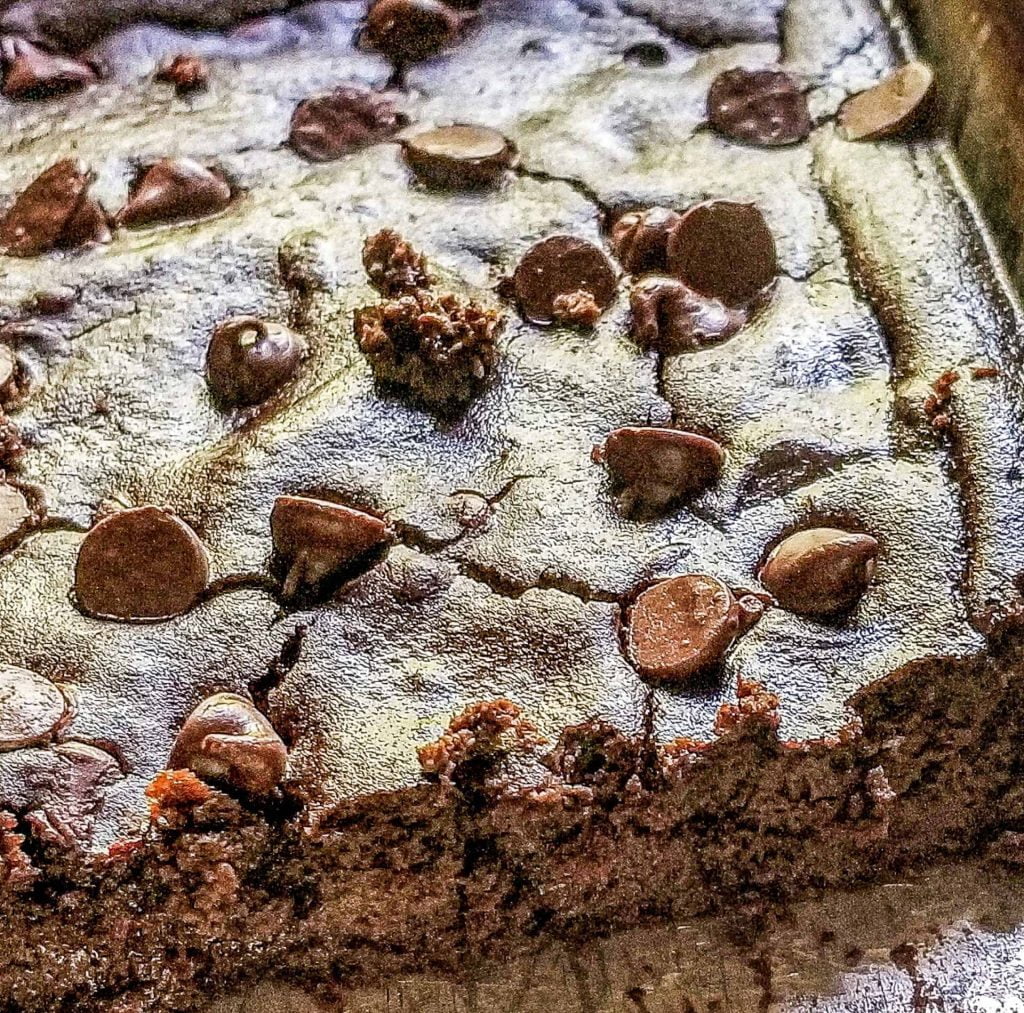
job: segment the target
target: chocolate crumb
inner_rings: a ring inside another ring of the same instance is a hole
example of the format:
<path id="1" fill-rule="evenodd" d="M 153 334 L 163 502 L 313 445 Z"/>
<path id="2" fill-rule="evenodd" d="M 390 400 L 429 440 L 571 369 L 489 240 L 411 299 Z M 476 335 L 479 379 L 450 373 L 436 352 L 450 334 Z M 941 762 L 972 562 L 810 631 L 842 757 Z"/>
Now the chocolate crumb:
<path id="1" fill-rule="evenodd" d="M 359 87 L 343 86 L 328 94 L 307 98 L 299 103 L 292 116 L 289 133 L 289 144 L 299 155 L 316 162 L 330 161 L 391 137 L 402 126 L 403 118 L 389 99 Z"/>
<path id="2" fill-rule="evenodd" d="M 205 62 L 199 57 L 193 54 L 178 54 L 165 66 L 158 70 L 154 78 L 158 81 L 173 84 L 177 94 L 184 95 L 207 90 L 209 82 L 209 70 Z"/>
<path id="3" fill-rule="evenodd" d="M 584 328 L 592 328 L 596 325 L 602 314 L 602 310 L 591 292 L 581 289 L 575 292 L 561 294 L 556 297 L 552 305 L 552 315 L 554 322 L 559 324 Z"/>
<path id="4" fill-rule="evenodd" d="M 927 396 L 924 402 L 924 411 L 931 419 L 932 426 L 938 430 L 944 430 L 950 427 L 951 422 L 949 414 L 946 410 L 951 401 L 953 386 L 962 378 L 958 371 L 950 369 L 941 374 L 932 384 L 932 393 Z"/>
<path id="5" fill-rule="evenodd" d="M 20 431 L 17 425 L 0 408 L 0 470 L 11 470 L 16 468 L 25 450 Z"/>
<path id="6" fill-rule="evenodd" d="M 972 379 L 976 380 L 994 378 L 1000 375 L 1000 370 L 994 366 L 982 366 L 980 367 L 972 367 L 971 374 Z"/>
<path id="7" fill-rule="evenodd" d="M 359 346 L 370 362 L 378 381 L 411 391 L 419 401 L 432 408 L 443 409 L 463 406 L 487 386 L 499 358 L 495 342 L 501 321 L 497 312 L 451 294 L 436 296 L 423 290 L 374 306 L 360 308 L 355 315 L 355 332 Z"/>
<path id="8" fill-rule="evenodd" d="M 362 254 L 362 263 L 369 279 L 376 289 L 386 296 L 393 297 L 414 293 L 420 289 L 428 288 L 431 284 L 427 269 L 427 260 L 396 232 L 389 229 L 384 229 L 369 237 L 364 244 Z"/>
<path id="9" fill-rule="evenodd" d="M 437 741 L 419 748 L 418 758 L 424 774 L 437 777 L 444 783 L 460 784 L 492 773 L 514 752 L 529 752 L 544 742 L 534 726 L 522 716 L 521 708 L 506 698 L 472 704 L 452 719 L 446 732 Z"/>
<path id="10" fill-rule="evenodd" d="M 777 695 L 768 691 L 758 682 L 739 678 L 737 685 L 737 702 L 724 704 L 719 708 L 716 714 L 714 729 L 717 736 L 726 735 L 749 723 L 759 724 L 774 732 L 779 728 L 780 716 L 778 712 L 780 701 Z"/>

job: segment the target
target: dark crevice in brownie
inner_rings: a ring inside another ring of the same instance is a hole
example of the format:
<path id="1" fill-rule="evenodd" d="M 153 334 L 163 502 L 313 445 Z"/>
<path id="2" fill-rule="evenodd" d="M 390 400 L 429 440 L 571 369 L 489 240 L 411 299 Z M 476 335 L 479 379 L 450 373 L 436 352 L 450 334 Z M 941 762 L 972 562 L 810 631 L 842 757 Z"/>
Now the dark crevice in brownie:
<path id="1" fill-rule="evenodd" d="M 530 168 L 521 163 L 517 163 L 511 167 L 511 171 L 520 177 L 543 183 L 564 184 L 592 205 L 599 214 L 599 222 L 607 222 L 614 221 L 625 208 L 615 208 L 605 203 L 597 192 L 584 181 L 573 177 L 565 177 L 557 175 L 535 168 Z"/>

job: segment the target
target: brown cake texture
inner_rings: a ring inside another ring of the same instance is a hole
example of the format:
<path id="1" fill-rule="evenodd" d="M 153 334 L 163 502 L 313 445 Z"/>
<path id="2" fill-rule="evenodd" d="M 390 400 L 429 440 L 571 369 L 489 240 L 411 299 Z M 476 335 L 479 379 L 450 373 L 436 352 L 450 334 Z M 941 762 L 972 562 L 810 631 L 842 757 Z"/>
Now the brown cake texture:
<path id="1" fill-rule="evenodd" d="M 5 72 L 60 80 L 61 88 L 19 88 L 4 103 L 0 395 L 0 1011 L 199 1011 L 218 993 L 268 978 L 319 995 L 409 971 L 435 972 L 564 940 L 716 910 L 752 915 L 783 900 L 980 848 L 1024 820 L 1018 756 L 1024 718 L 1019 636 L 1024 569 L 1019 305 L 934 110 L 934 82 L 901 25 L 870 1 L 551 0 L 258 2 L 29 0 L 0 6 Z"/>

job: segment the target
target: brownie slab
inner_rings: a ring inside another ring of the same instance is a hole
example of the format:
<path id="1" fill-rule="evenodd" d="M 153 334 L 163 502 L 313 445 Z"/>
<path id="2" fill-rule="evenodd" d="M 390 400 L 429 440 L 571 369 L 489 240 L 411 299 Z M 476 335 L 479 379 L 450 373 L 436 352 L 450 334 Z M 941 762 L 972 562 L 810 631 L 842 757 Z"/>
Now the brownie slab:
<path id="1" fill-rule="evenodd" d="M 14 1009 L 198 1009 L 206 989 L 272 973 L 315 987 L 418 968 L 452 968 L 466 956 L 712 908 L 734 898 L 752 904 L 967 847 L 1020 817 L 1010 758 L 1018 729 L 1019 495 L 1020 432 L 1018 306 L 944 139 L 929 134 L 877 144 L 843 141 L 832 121 L 839 104 L 904 61 L 907 43 L 866 0 L 840 13 L 808 0 L 715 12 L 700 4 L 484 3 L 438 56 L 397 66 L 354 37 L 366 13 L 362 3 L 318 4 L 194 39 L 169 29 L 123 27 L 87 52 L 115 78 L 60 98 L 5 106 L 10 154 L 0 174 L 10 204 L 48 167 L 73 155 L 88 162 L 89 196 L 117 217 L 110 241 L 89 249 L 4 257 L 3 333 L 29 381 L 7 407 L 26 447 L 8 476 L 42 505 L 0 560 L 0 661 L 56 686 L 67 707 L 37 735 L 0 754 L 4 916 L 17 927 L 0 963 L 0 998 Z M 623 213 L 662 206 L 678 217 L 707 200 L 754 208 L 771 235 L 773 285 L 736 311 L 743 327 L 687 350 L 640 347 L 633 332 L 638 282 L 614 258 L 613 226 Z M 769 552 L 795 531 L 826 527 L 862 533 L 878 554 L 849 614 L 825 619 L 778 606 L 758 581 Z M 724 601 L 718 662 L 688 682 L 651 678 L 628 639 L 642 593 L 689 575 L 706 575 Z M 183 527 L 201 585 L 166 611 L 91 605 L 82 589 L 129 583 L 152 562 L 133 544 L 101 576 L 82 573 L 102 526 L 155 506 Z M 670 426 L 723 448 L 718 469 L 687 503 L 639 517 L 624 514 L 607 466 L 610 433 Z M 814 131 L 780 148 L 740 143 L 707 125 L 707 92 L 725 70 L 778 66 L 797 77 Z M 339 86 L 374 91 L 372 129 L 341 158 L 310 161 L 287 143 L 297 104 Z M 282 777 L 225 779 L 223 764 L 254 762 L 252 725 L 237 711 L 188 769 L 167 771 L 181 728 L 217 693 L 259 713 L 288 760 Z M 576 260 L 554 325 L 537 324 L 519 267 L 552 235 Z M 241 358 L 291 348 L 267 398 L 227 397 L 207 349 L 215 333 Z M 180 94 L 151 72 L 186 44 L 210 56 L 207 88 Z M 466 383 L 452 334 L 485 327 L 489 356 Z M 476 151 L 493 136 L 444 134 L 467 119 L 510 142 Z M 399 270 L 369 268 L 404 242 Z M 359 551 L 335 543 L 363 525 Z"/>

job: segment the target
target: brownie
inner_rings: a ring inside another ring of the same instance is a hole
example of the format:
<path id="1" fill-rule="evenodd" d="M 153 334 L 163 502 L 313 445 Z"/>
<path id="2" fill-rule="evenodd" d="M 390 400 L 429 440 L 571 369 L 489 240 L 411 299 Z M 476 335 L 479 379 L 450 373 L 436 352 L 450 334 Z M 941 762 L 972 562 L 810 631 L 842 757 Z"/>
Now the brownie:
<path id="1" fill-rule="evenodd" d="M 1020 722 L 1021 442 L 1018 303 L 931 110 L 932 76 L 874 4 L 662 2 L 334 1 L 273 13 L 274 4 L 85 5 L 42 1 L 13 5 L 0 22 L 26 42 L 6 62 L 40 85 L 3 106 L 12 149 L 0 172 L 4 274 L 0 337 L 14 351 L 0 424 L 6 528 L 0 528 L 0 910 L 10 929 L 0 949 L 0 1010 L 200 1010 L 212 991 L 269 976 L 320 991 L 655 920 L 760 905 L 973 848 L 1024 816 L 1015 763 Z M 73 76 L 54 56 L 94 68 Z"/>

